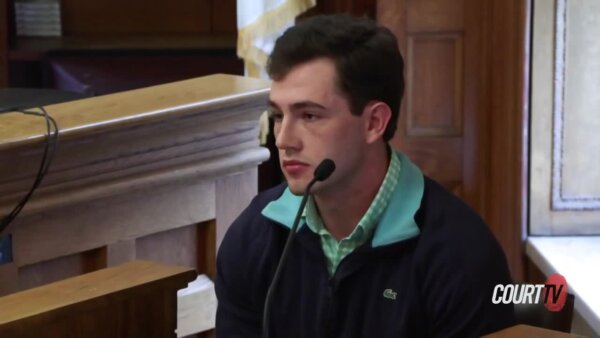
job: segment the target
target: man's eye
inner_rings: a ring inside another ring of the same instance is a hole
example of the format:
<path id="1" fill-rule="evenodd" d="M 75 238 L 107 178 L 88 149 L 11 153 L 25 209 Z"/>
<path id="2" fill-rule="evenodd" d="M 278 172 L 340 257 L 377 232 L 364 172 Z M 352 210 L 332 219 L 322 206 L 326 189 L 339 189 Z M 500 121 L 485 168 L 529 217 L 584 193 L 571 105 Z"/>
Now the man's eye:
<path id="1" fill-rule="evenodd" d="M 314 114 L 310 113 L 304 113 L 303 115 L 303 119 L 309 121 L 313 121 L 319 118 L 318 117 L 318 116 Z"/>

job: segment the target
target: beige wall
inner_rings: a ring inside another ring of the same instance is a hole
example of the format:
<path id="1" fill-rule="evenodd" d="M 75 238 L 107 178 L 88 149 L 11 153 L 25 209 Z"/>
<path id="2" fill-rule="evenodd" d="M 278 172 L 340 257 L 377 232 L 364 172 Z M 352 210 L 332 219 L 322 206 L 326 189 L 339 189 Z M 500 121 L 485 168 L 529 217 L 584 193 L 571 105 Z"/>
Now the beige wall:
<path id="1" fill-rule="evenodd" d="M 600 234 L 600 42 L 597 38 L 600 34 L 600 2 L 596 0 L 536 0 L 534 5 L 531 122 L 531 187 L 530 232 L 535 235 L 554 234 Z"/>

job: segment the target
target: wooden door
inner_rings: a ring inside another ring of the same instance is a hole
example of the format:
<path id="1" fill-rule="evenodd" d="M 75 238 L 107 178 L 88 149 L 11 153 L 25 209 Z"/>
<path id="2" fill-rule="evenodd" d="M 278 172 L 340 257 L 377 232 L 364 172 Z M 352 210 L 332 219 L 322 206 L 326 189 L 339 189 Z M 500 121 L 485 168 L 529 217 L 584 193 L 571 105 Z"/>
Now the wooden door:
<path id="1" fill-rule="evenodd" d="M 405 59 L 405 93 L 397 132 L 391 144 L 411 157 L 428 175 L 462 198 L 484 218 L 504 248 L 514 278 L 520 279 L 523 275 L 523 260 L 522 241 L 524 237 L 526 200 L 525 175 L 527 152 L 526 139 L 528 64 L 528 25 L 529 1 L 514 0 L 376 0 L 376 21 L 392 30 L 398 39 L 401 51 Z"/>
<path id="2" fill-rule="evenodd" d="M 405 60 L 405 92 L 398 130 L 391 144 L 406 153 L 430 176 L 467 202 L 478 211 L 483 212 L 481 179 L 484 171 L 481 150 L 484 145 L 480 133 L 485 117 L 481 110 L 477 110 L 479 93 L 479 47 L 478 26 L 467 12 L 482 1 L 462 0 L 379 0 L 377 16 L 378 21 L 392 30 L 398 38 L 401 50 Z"/>

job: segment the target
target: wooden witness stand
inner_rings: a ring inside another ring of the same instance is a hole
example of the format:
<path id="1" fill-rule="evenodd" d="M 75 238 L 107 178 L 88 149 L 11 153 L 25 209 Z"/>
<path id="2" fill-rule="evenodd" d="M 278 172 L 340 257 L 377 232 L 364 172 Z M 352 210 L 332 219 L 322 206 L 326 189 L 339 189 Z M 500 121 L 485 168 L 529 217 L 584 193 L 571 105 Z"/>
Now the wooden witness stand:
<path id="1" fill-rule="evenodd" d="M 0 298 L 0 337 L 36 338 L 41 337 L 83 337 L 87 338 L 122 337 L 174 337 L 177 321 L 177 290 L 184 288 L 197 277 L 194 269 L 164 265 L 152 262 L 134 261 L 116 267 L 104 269 Z"/>
<path id="2" fill-rule="evenodd" d="M 0 235 L 12 240 L 12 260 L 0 264 L 0 296 L 8 295 L 136 260 L 150 261 L 190 268 L 214 279 L 217 248 L 229 226 L 257 193 L 257 166 L 269 157 L 268 150 L 259 145 L 259 116 L 266 109 L 268 82 L 231 75 L 216 74 L 162 85 L 46 106 L 46 110 L 57 122 L 60 129 L 60 141 L 47 175 L 17 218 Z M 45 142 L 45 123 L 43 118 L 15 113 L 0 114 L 0 215 L 7 215 L 27 193 L 36 176 Z M 210 320 L 198 321 L 196 312 L 216 307 L 212 304 L 202 308 L 180 309 L 179 320 L 183 320 L 181 336 L 203 333 L 211 329 Z M 82 328 L 89 320 L 104 324 L 104 312 L 80 317 Z M 204 291 L 190 287 L 184 292 L 186 299 L 200 298 Z M 124 318 L 141 306 L 132 303 L 115 318 Z M 172 318 L 148 317 L 149 325 L 162 322 L 169 326 Z M 145 334 L 129 334 L 128 337 L 152 337 Z M 62 315 L 51 322 L 61 325 Z M 138 304 L 152 303 L 150 296 Z M 0 333 L 0 337 L 12 337 Z"/>

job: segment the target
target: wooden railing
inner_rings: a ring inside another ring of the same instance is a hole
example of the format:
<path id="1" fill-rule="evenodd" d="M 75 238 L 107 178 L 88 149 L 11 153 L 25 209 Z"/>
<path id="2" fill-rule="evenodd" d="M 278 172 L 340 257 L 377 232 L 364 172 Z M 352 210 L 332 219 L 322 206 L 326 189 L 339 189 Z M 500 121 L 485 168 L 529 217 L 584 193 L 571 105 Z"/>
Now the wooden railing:
<path id="1" fill-rule="evenodd" d="M 42 184 L 14 222 L 0 236 L 12 238 L 12 262 L 0 265 L 0 295 L 5 295 L 137 259 L 148 260 L 189 267 L 214 278 L 216 250 L 227 228 L 257 192 L 257 166 L 269 157 L 267 149 L 260 147 L 258 138 L 259 116 L 267 108 L 268 82 L 230 75 L 214 75 L 153 87 L 47 106 L 46 110 L 55 118 L 60 129 L 60 142 L 51 167 Z M 27 192 L 35 178 L 42 154 L 46 124 L 42 118 L 14 113 L 0 114 L 0 218 L 8 213 Z"/>
<path id="2" fill-rule="evenodd" d="M 16 293 L 0 298 L 0 337 L 39 338 L 47 337 L 100 338 L 140 337 L 151 338 L 176 337 L 177 290 L 186 287 L 188 283 L 196 278 L 196 273 L 193 269 L 164 265 L 152 262 L 134 261 L 116 267 L 104 269 L 25 291 Z"/>

